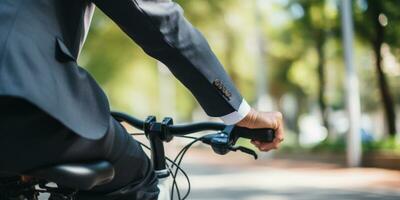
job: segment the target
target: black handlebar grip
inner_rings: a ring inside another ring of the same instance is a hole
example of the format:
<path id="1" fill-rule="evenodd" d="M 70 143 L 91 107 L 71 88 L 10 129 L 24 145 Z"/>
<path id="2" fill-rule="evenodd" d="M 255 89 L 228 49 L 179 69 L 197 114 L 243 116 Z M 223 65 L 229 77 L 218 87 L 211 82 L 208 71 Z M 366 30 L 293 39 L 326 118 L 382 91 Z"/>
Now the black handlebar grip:
<path id="1" fill-rule="evenodd" d="M 235 126 L 232 132 L 235 136 L 245 138 L 262 142 L 268 142 L 268 143 L 273 141 L 275 137 L 275 131 L 272 129 L 268 128 L 256 129 L 252 129 L 236 126 Z"/>

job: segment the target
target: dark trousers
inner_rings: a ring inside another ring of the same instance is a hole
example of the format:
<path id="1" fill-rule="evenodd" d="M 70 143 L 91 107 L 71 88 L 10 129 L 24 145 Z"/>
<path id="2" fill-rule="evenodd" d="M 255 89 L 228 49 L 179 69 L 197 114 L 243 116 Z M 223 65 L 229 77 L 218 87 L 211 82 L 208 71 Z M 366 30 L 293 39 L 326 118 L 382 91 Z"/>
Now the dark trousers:
<path id="1" fill-rule="evenodd" d="M 78 199 L 101 199 L 136 200 L 157 199 L 158 193 L 157 180 L 149 160 L 136 140 L 135 141 L 117 121 L 111 118 L 109 130 L 105 136 L 98 140 L 92 140 L 83 138 L 69 130 L 59 122 L 48 115 L 35 106 L 23 100 L 9 97 L 0 97 L 0 174 L 20 174 L 29 170 L 51 165 L 62 163 L 79 162 L 101 160 L 107 160 L 113 164 L 115 171 L 115 177 L 111 182 L 95 188 L 91 191 L 82 192 L 78 195 Z"/>

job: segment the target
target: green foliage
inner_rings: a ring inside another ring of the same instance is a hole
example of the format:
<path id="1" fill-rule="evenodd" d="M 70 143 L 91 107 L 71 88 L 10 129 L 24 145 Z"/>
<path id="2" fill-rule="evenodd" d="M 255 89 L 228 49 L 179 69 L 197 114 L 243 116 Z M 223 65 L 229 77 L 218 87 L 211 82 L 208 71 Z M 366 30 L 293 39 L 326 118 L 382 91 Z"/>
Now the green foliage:
<path id="1" fill-rule="evenodd" d="M 400 14 L 398 10 L 400 4 L 400 0 L 388 0 L 384 1 L 368 0 L 359 0 L 354 6 L 355 29 L 360 39 L 364 39 L 368 42 L 375 38 L 377 33 L 375 28 L 378 23 L 385 28 L 385 36 L 384 42 L 389 44 L 395 48 L 400 48 L 400 40 L 398 36 L 400 29 L 398 25 L 400 21 Z"/>
<path id="2" fill-rule="evenodd" d="M 400 154 L 400 143 L 395 140 L 397 139 L 390 137 L 385 139 L 376 141 L 375 140 L 371 141 L 366 141 L 362 143 L 362 148 L 363 152 L 390 152 Z M 313 147 L 311 150 L 313 152 L 327 152 L 340 153 L 344 153 L 346 149 L 346 138 L 342 137 L 334 141 L 332 141 L 326 140 Z"/>
<path id="3" fill-rule="evenodd" d="M 334 141 L 329 140 L 325 140 L 312 148 L 311 151 L 314 152 L 328 152 L 341 153 L 345 152 L 346 148 L 346 143 L 345 138 L 341 138 Z"/>
<path id="4" fill-rule="evenodd" d="M 363 144 L 363 150 L 366 152 L 377 152 L 375 151 L 382 152 L 394 152 L 398 154 L 400 154 L 400 144 L 395 138 L 391 137 L 390 137 L 383 140 L 377 141 L 368 142 Z"/>

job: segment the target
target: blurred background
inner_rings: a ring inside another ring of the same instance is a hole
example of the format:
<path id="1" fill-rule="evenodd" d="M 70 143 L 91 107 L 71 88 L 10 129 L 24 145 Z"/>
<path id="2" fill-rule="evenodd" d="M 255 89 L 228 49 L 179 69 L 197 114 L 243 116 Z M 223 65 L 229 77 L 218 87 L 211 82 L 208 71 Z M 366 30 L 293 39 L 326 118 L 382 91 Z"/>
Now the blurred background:
<path id="1" fill-rule="evenodd" d="M 242 199 L 246 200 L 267 199 L 400 199 L 400 69 L 400 0 L 182 0 L 178 0 L 188 20 L 203 33 L 234 82 L 248 102 L 258 109 L 267 111 L 280 110 L 285 116 L 286 138 L 282 148 L 275 152 L 261 154 L 261 160 L 253 161 L 244 155 L 233 153 L 223 157 L 214 155 L 208 147 L 198 146 L 188 154 L 185 170 L 192 176 L 194 192 L 190 199 Z M 110 20 L 98 9 L 79 63 L 89 70 L 107 93 L 112 109 L 126 112 L 143 119 L 149 115 L 155 115 L 160 119 L 167 116 L 173 117 L 176 123 L 210 120 L 207 116 L 187 89 L 175 79 L 165 66 L 148 56 L 135 44 Z M 177 141 L 167 147 L 172 156 L 185 142 Z M 248 145 L 248 141 L 240 141 L 244 145 Z"/>

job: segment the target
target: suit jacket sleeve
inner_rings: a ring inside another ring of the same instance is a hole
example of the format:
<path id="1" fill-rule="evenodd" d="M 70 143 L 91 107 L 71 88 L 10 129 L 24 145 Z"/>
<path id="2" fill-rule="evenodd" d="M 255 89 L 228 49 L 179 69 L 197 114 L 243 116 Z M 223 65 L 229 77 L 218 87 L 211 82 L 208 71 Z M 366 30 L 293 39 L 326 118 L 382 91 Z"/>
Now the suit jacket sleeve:
<path id="1" fill-rule="evenodd" d="M 248 112 L 250 108 L 238 91 L 214 54 L 202 34 L 196 29 L 184 18 L 182 8 L 177 4 L 169 0 L 93 0 L 94 3 L 105 13 L 131 38 L 140 45 L 146 53 L 164 63 L 177 78 L 188 88 L 209 116 L 220 117 L 227 123 L 232 124 L 241 120 Z"/>

